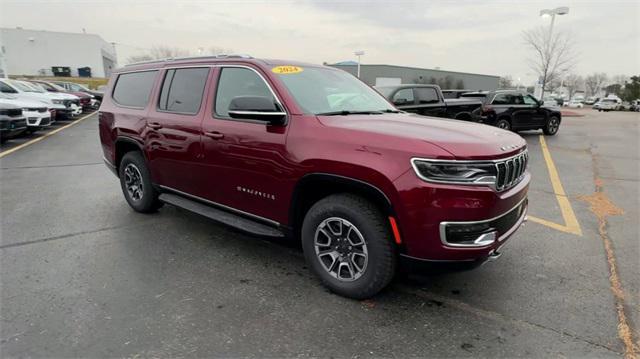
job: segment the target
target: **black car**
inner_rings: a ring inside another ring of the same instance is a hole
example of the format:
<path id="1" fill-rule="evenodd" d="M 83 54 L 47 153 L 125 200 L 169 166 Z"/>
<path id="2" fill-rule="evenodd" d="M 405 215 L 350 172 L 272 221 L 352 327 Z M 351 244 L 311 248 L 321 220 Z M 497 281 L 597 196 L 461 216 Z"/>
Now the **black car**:
<path id="1" fill-rule="evenodd" d="M 476 93 L 477 97 L 472 94 L 464 94 L 463 97 L 472 97 L 483 100 L 483 105 L 474 113 L 474 117 L 480 122 L 495 126 L 500 128 L 513 131 L 542 129 L 545 135 L 555 135 L 559 128 L 561 121 L 561 113 L 559 108 L 544 107 L 536 98 L 531 95 L 518 91 L 504 90 L 482 93 Z"/>
<path id="2" fill-rule="evenodd" d="M 435 85 L 411 84 L 406 85 L 384 86 L 374 88 L 383 95 L 399 109 L 405 111 L 419 114 L 425 116 L 440 117 L 468 121 L 475 121 L 472 113 L 482 106 L 482 102 L 478 99 L 469 99 L 463 98 L 449 99 L 444 97 L 439 86 Z"/>
<path id="3" fill-rule="evenodd" d="M 94 96 L 96 100 L 101 102 L 105 92 L 96 90 L 92 90 L 83 85 L 72 82 L 58 81 L 53 81 L 51 82 L 59 86 L 60 86 L 66 90 L 72 92 L 83 92 Z"/>
<path id="4" fill-rule="evenodd" d="M 4 143 L 8 139 L 13 137 L 27 130 L 27 122 L 25 117 L 23 116 L 21 108 L 13 105 L 5 104 L 0 104 L 0 143 Z"/>

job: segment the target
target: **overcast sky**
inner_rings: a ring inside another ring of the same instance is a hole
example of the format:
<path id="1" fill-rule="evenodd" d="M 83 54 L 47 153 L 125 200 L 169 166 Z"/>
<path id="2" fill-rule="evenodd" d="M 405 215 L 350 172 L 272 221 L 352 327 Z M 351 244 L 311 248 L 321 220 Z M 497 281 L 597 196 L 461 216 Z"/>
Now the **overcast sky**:
<path id="1" fill-rule="evenodd" d="M 322 1 L 318 0 L 296 1 L 69 1 L 0 0 L 0 26 L 44 30 L 95 33 L 109 42 L 115 42 L 121 65 L 129 56 L 142 53 L 156 45 L 184 48 L 195 53 L 201 48 L 219 47 L 259 57 L 291 59 L 315 63 L 332 62 L 354 59 L 353 50 L 365 50 L 362 63 L 402 65 L 498 75 L 511 75 L 514 79 L 521 78 L 524 84 L 536 78 L 526 63 L 531 54 L 523 44 L 522 30 L 549 24 L 550 20 L 538 16 L 540 9 L 566 5 L 570 7 L 570 14 L 556 17 L 555 30 L 571 32 L 578 55 L 574 72 L 584 75 L 595 71 L 631 75 L 640 73 L 640 1 L 467 1 Z"/>

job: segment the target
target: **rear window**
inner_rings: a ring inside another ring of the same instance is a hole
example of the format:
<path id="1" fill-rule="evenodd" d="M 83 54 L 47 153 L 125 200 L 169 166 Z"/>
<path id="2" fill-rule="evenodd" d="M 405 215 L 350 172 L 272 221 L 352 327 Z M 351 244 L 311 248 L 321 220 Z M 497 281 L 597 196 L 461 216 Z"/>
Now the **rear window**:
<path id="1" fill-rule="evenodd" d="M 153 86 L 157 70 L 149 71 L 120 74 L 118 77 L 113 93 L 113 99 L 118 105 L 137 108 L 144 108 L 149 101 L 149 97 Z"/>
<path id="2" fill-rule="evenodd" d="M 186 68 L 182 69 L 174 69 L 168 70 L 165 76 L 158 106 L 158 110 L 170 112 L 190 114 L 196 114 L 199 110 L 201 105 L 204 89 L 209 72 L 209 68 Z"/>
<path id="3" fill-rule="evenodd" d="M 437 103 L 439 102 L 439 98 L 438 94 L 434 88 L 417 87 L 415 90 L 416 90 L 417 96 L 420 104 L 424 104 Z"/>

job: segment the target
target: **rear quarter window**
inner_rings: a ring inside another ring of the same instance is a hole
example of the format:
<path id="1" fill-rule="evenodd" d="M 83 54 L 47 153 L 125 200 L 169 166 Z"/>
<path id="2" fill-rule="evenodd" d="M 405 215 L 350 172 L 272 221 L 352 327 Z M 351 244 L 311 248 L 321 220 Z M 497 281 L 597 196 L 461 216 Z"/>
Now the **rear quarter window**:
<path id="1" fill-rule="evenodd" d="M 149 71 L 119 74 L 115 87 L 113 91 L 112 97 L 115 103 L 121 106 L 137 108 L 145 108 L 149 101 L 150 94 L 153 87 L 156 75 L 158 70 Z"/>

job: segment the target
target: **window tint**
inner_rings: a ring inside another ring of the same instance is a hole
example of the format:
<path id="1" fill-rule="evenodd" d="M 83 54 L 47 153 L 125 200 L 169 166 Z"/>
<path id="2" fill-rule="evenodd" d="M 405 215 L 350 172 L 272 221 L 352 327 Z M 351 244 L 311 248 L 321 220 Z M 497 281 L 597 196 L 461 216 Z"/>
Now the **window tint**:
<path id="1" fill-rule="evenodd" d="M 417 94 L 418 100 L 420 104 L 436 103 L 439 102 L 439 97 L 435 89 L 433 88 L 423 88 L 419 87 L 415 89 Z"/>
<path id="2" fill-rule="evenodd" d="M 223 68 L 218 82 L 215 107 L 215 113 L 219 116 L 227 118 L 231 117 L 228 114 L 230 102 L 237 96 L 258 96 L 267 97 L 275 101 L 271 92 L 260 76 L 250 69 L 242 68 Z"/>
<path id="3" fill-rule="evenodd" d="M 161 111 L 194 114 L 199 111 L 207 78 L 209 72 L 209 68 L 186 68 L 184 69 L 172 69 L 167 71 L 164 79 L 158 107 Z"/>
<path id="4" fill-rule="evenodd" d="M 157 71 L 146 71 L 144 72 L 127 73 L 119 75 L 113 93 L 113 100 L 120 105 L 140 108 L 144 108 L 149 101 L 149 97 Z"/>
<path id="5" fill-rule="evenodd" d="M 407 104 L 414 104 L 415 100 L 414 98 L 413 89 L 409 88 L 405 88 L 398 91 L 397 91 L 393 97 L 393 103 L 396 104 L 400 105 Z"/>

